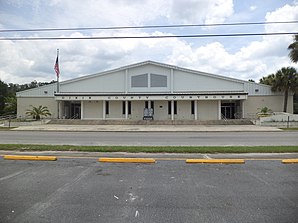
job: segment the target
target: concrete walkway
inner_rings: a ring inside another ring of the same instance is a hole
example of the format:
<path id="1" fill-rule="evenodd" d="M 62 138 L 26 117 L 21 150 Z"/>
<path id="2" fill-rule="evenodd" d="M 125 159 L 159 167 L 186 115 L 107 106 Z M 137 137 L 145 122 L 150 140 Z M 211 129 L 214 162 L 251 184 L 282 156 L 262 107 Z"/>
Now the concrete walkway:
<path id="1" fill-rule="evenodd" d="M 27 126 L 21 126 L 12 130 L 17 131 L 57 131 L 94 132 L 152 132 L 180 132 L 241 132 L 262 132 L 283 131 L 275 127 L 273 127 L 250 125 L 75 125 L 41 124 L 43 125 Z"/>

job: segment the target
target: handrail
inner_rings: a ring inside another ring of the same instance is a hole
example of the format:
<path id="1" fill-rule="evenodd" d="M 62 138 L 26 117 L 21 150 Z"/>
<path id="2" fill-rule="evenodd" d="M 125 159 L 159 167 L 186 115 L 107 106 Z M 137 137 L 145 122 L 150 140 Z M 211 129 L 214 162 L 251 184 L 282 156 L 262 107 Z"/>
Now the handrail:
<path id="1" fill-rule="evenodd" d="M 221 119 L 225 121 L 227 121 L 227 119 L 224 114 L 221 113 Z"/>
<path id="2" fill-rule="evenodd" d="M 0 116 L 0 120 L 5 121 L 6 120 L 13 119 L 17 118 L 17 115 L 15 114 L 11 115 Z"/>
<path id="3" fill-rule="evenodd" d="M 242 117 L 242 112 L 237 112 L 234 114 L 235 118 L 236 119 L 241 119 Z"/>
<path id="4" fill-rule="evenodd" d="M 76 114 L 69 119 L 77 119 L 79 116 L 79 114 Z"/>

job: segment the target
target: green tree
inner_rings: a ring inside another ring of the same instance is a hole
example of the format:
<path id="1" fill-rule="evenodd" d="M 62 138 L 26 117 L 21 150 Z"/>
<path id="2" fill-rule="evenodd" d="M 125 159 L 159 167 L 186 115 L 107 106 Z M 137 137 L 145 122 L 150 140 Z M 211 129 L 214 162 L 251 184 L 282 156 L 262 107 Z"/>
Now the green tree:
<path id="1" fill-rule="evenodd" d="M 0 80 L 0 116 L 3 115 L 4 111 L 5 103 L 5 97 L 7 96 L 8 92 L 8 87 L 6 83 Z"/>
<path id="2" fill-rule="evenodd" d="M 292 43 L 288 46 L 288 50 L 290 50 L 289 55 L 290 58 L 292 62 L 297 63 L 298 61 L 298 34 L 296 35 L 294 35 L 294 42 Z"/>
<path id="3" fill-rule="evenodd" d="M 47 117 L 45 116 L 50 116 L 51 114 L 46 106 L 39 105 L 39 107 L 35 107 L 31 105 L 31 109 L 26 110 L 26 114 L 31 116 L 36 120 L 41 120 L 39 119 L 43 116 Z"/>
<path id="4" fill-rule="evenodd" d="M 11 95 L 13 96 L 9 96 L 5 97 L 5 106 L 3 110 L 4 112 L 4 114 L 16 114 L 17 112 L 17 99 L 15 95 Z"/>
<path id="5" fill-rule="evenodd" d="M 287 112 L 288 96 L 290 92 L 294 93 L 298 91 L 298 74 L 295 68 L 291 67 L 284 67 L 279 70 L 275 73 L 261 79 L 260 78 L 260 83 L 266 84 L 271 86 L 272 91 L 277 92 L 284 92 L 284 101 L 283 112 Z"/>
<path id="6" fill-rule="evenodd" d="M 263 77 L 260 79 L 260 83 L 272 86 L 273 82 L 273 81 L 275 78 L 275 74 L 271 74 L 265 77 Z"/>

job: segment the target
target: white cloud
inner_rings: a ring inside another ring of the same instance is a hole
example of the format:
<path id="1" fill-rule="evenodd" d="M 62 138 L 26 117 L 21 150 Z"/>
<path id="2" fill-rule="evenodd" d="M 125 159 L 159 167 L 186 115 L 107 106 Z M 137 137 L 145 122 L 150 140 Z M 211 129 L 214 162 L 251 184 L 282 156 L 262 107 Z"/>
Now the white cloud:
<path id="1" fill-rule="evenodd" d="M 238 50 L 234 53 L 227 52 L 224 45 L 218 42 L 214 42 L 194 49 L 188 50 L 184 53 L 183 47 L 177 54 L 172 54 L 171 62 L 182 66 L 193 67 L 200 70 L 236 77 L 243 79 L 254 79 L 257 81 L 262 77 L 275 72 L 282 67 L 287 66 L 293 66 L 298 68 L 297 64 L 292 64 L 287 55 L 288 54 L 287 47 L 292 41 L 292 36 L 287 35 L 285 36 L 265 36 L 259 41 L 254 41 Z M 286 5 L 272 12 L 268 12 L 266 16 L 266 21 L 291 21 L 298 20 L 298 5 Z M 277 24 L 271 25 L 269 24 L 265 26 L 266 32 L 291 32 L 296 29 L 297 24 L 291 24 L 287 25 L 283 24 Z"/>
<path id="2" fill-rule="evenodd" d="M 257 6 L 253 5 L 249 7 L 249 10 L 252 11 L 256 10 Z"/>
<path id="3" fill-rule="evenodd" d="M 173 0 L 170 8 L 169 17 L 170 20 L 186 23 L 220 23 L 224 22 L 227 18 L 233 14 L 233 0 L 191 0 L 187 1 L 177 0 Z"/>
<path id="4" fill-rule="evenodd" d="M 31 41 L 0 41 L 0 70 L 1 80 L 6 82 L 21 83 L 30 82 L 34 80 L 41 81 L 50 81 L 55 79 L 54 65 L 56 54 L 56 49 L 60 48 L 60 58 L 61 80 L 64 80 L 129 64 L 146 60 L 153 60 L 213 73 L 229 76 L 246 80 L 251 79 L 257 80 L 261 77 L 274 72 L 284 66 L 292 65 L 287 56 L 287 47 L 292 41 L 292 36 L 267 36 L 258 41 L 254 41 L 231 52 L 227 50 L 229 46 L 225 44 L 224 39 L 207 40 L 195 39 L 180 39 L 176 38 L 164 39 L 137 39 L 103 40 Z M 233 1 L 218 0 L 190 1 L 177 0 L 143 1 L 118 0 L 112 1 L 104 1 L 86 0 L 83 5 L 81 1 L 59 0 L 46 1 L 49 6 L 49 11 L 53 10 L 55 20 L 46 21 L 48 25 L 64 27 L 126 25 L 152 24 L 151 22 L 161 19 L 171 24 L 178 23 L 216 23 L 223 22 L 233 14 L 234 10 Z M 171 34 L 170 32 L 149 30 L 136 30 L 114 31 L 103 30 L 90 32 L 64 32 L 61 36 L 83 37 L 87 35 L 98 36 L 131 36 L 160 35 Z M 266 14 L 266 21 L 293 20 L 298 20 L 298 5 L 287 5 Z M 295 25 L 269 25 L 264 28 L 268 32 L 282 31 L 286 32 L 295 30 Z M 36 7 L 36 15 L 42 15 L 42 6 Z M 19 0 L 18 4 L 22 6 L 26 1 Z M 18 16 L 11 14 L 12 18 Z M 36 1 L 40 5 L 42 1 Z"/>

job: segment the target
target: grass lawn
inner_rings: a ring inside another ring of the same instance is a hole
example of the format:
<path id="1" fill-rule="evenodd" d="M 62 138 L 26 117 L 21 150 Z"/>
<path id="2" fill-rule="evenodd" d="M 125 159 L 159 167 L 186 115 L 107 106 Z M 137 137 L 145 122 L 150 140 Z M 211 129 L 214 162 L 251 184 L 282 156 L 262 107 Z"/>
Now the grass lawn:
<path id="1" fill-rule="evenodd" d="M 298 131 L 298 128 L 280 128 L 281 130 L 288 131 Z"/>
<path id="2" fill-rule="evenodd" d="M 9 127 L 11 128 L 7 127 L 0 126 L 0 131 L 8 131 L 14 128 L 17 128 L 15 127 Z"/>
<path id="3" fill-rule="evenodd" d="M 224 147 L 216 146 L 178 146 L 140 146 L 82 146 L 60 145 L 36 145 L 14 144 L 0 144 L 0 150 L 5 150 L 28 151 L 70 151 L 93 152 L 122 152 L 137 153 L 141 152 L 148 153 L 286 153 L 288 152 L 293 153 L 298 152 L 298 146 L 222 146 Z"/>

